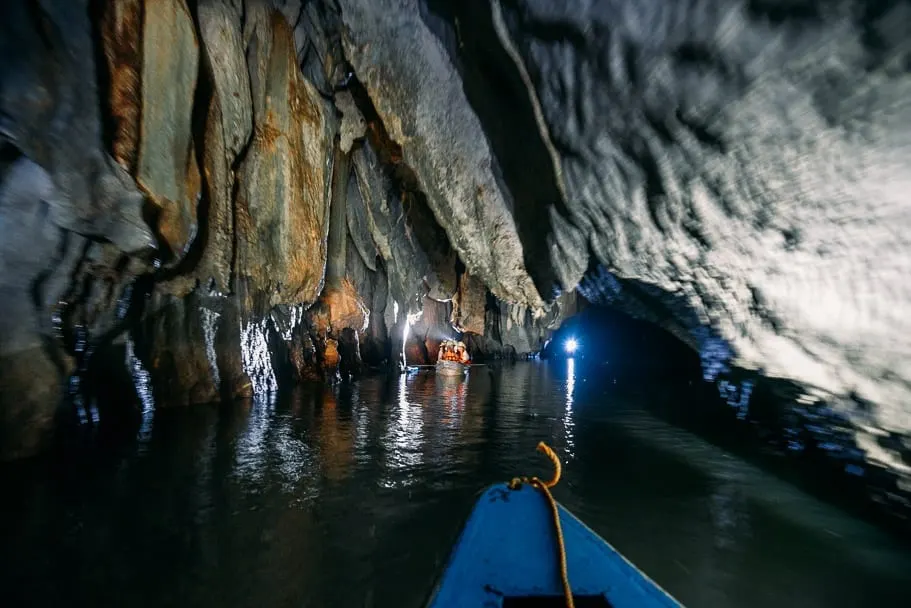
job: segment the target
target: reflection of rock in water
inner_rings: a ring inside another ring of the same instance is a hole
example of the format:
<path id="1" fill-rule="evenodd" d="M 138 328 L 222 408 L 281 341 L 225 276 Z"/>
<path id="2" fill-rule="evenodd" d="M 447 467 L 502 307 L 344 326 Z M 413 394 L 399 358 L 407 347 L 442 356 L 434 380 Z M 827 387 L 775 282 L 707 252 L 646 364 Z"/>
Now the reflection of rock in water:
<path id="1" fill-rule="evenodd" d="M 258 481 L 261 477 L 263 468 L 265 464 L 268 446 L 267 435 L 271 415 L 274 409 L 275 401 L 274 394 L 260 392 L 255 394 L 252 398 L 244 431 L 240 435 L 236 447 L 236 473 L 248 481 Z"/>
<path id="2" fill-rule="evenodd" d="M 464 410 L 466 405 L 467 385 L 467 380 L 463 377 L 444 376 L 437 374 L 435 377 L 438 393 L 442 401 L 442 421 L 449 426 L 460 426 Z"/>
<path id="3" fill-rule="evenodd" d="M 319 419 L 318 442 L 324 475 L 331 480 L 340 480 L 348 476 L 354 459 L 354 432 L 350 418 L 343 420 L 340 410 L 340 405 L 332 388 L 326 387 L 323 392 L 321 403 L 319 402 L 317 415 Z"/>
<path id="4" fill-rule="evenodd" d="M 844 545 L 851 547 L 850 557 L 869 567 L 886 572 L 911 571 L 911 560 L 901 547 L 876 527 L 851 517 L 842 511 L 813 497 L 801 490 L 688 432 L 673 426 L 642 412 L 635 412 L 610 419 L 632 436 L 646 444 L 671 454 L 712 478 L 719 486 L 712 503 L 712 516 L 718 530 L 718 542 L 724 544 L 725 530 L 747 524 L 730 519 L 727 504 L 741 494 L 784 519 L 823 535 L 830 535 L 841 539 Z"/>
<path id="5" fill-rule="evenodd" d="M 848 416 L 844 414 L 846 407 L 833 402 L 824 395 L 787 380 L 762 378 L 756 372 L 733 367 L 725 370 L 716 384 L 722 399 L 736 414 L 737 420 L 745 420 L 768 445 L 775 446 L 781 453 L 813 461 L 814 465 L 838 475 L 838 483 L 846 488 L 863 484 L 865 491 L 888 512 L 896 513 L 905 520 L 911 512 L 911 459 L 911 443 L 904 434 L 887 432 L 872 425 L 870 417 Z M 853 407 L 869 409 L 870 405 L 859 401 Z"/>

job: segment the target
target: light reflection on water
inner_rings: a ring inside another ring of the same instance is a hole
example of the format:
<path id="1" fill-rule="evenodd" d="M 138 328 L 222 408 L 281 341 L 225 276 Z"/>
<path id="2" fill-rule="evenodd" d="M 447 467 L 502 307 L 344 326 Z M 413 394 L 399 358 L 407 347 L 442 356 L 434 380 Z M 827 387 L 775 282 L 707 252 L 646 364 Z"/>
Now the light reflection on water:
<path id="1" fill-rule="evenodd" d="M 215 345 L 218 322 L 221 316 L 218 312 L 202 306 L 200 309 L 202 330 L 209 370 L 213 380 L 214 386 L 219 386 L 221 382 L 219 372 Z"/>
<path id="2" fill-rule="evenodd" d="M 355 432 L 354 447 L 356 454 L 363 455 L 367 449 L 369 438 L 370 412 L 368 407 L 356 408 L 354 413 L 355 423 Z M 352 389 L 352 402 L 361 402 L 359 389 L 359 385 L 355 385 Z"/>
<path id="3" fill-rule="evenodd" d="M 567 378 L 565 383 L 566 389 L 565 412 L 563 418 L 564 434 L 566 445 L 567 459 L 572 459 L 574 456 L 574 424 L 572 415 L 573 401 L 573 395 L 575 387 L 575 359 L 571 357 L 567 361 Z"/>
<path id="4" fill-rule="evenodd" d="M 151 383 L 151 377 L 135 353 L 135 347 L 132 336 L 128 336 L 126 342 L 126 356 L 128 368 L 132 377 L 134 386 L 142 405 L 141 421 L 137 436 L 139 442 L 143 444 L 147 442 L 151 435 L 155 407 Z"/>
<path id="5" fill-rule="evenodd" d="M 406 475 L 421 465 L 423 457 L 423 409 L 420 403 L 412 403 L 408 397 L 409 383 L 413 386 L 418 372 L 409 372 L 401 377 L 398 388 L 398 396 L 394 411 L 394 423 L 389 426 L 384 443 L 389 447 L 386 456 L 389 476 L 384 482 L 384 487 L 391 488 L 408 486 L 415 480 Z M 395 473 L 407 473 L 404 477 Z"/>
<path id="6" fill-rule="evenodd" d="M 268 325 L 271 320 L 267 317 L 257 321 L 246 321 L 242 324 L 241 333 L 241 351 L 243 368 L 250 380 L 254 393 L 260 394 L 274 392 L 278 389 L 277 381 L 273 367 L 268 341 Z"/>
<path id="7" fill-rule="evenodd" d="M 236 462 L 234 473 L 248 482 L 257 482 L 262 480 L 267 471 L 266 466 L 267 433 L 270 429 L 273 409 L 276 397 L 274 393 L 260 393 L 255 395 L 251 401 L 246 427 L 240 436 L 237 443 Z"/>
<path id="8" fill-rule="evenodd" d="M 911 581 L 908 552 L 891 546 L 880 532 L 808 497 L 803 492 L 645 413 L 644 403 L 659 398 L 640 385 L 633 393 L 586 373 L 583 360 L 473 368 L 466 379 L 443 379 L 426 370 L 400 376 L 367 377 L 355 384 L 303 387 L 282 395 L 264 395 L 247 403 L 160 413 L 143 447 L 94 463 L 66 462 L 44 477 L 33 472 L 7 483 L 0 582 L 12 595 L 6 605 L 117 605 L 246 606 L 259 605 L 420 606 L 481 488 L 516 475 L 549 475 L 547 461 L 533 450 L 539 439 L 551 443 L 565 463 L 564 477 L 555 496 L 689 606 L 815 606 L 900 605 Z"/>

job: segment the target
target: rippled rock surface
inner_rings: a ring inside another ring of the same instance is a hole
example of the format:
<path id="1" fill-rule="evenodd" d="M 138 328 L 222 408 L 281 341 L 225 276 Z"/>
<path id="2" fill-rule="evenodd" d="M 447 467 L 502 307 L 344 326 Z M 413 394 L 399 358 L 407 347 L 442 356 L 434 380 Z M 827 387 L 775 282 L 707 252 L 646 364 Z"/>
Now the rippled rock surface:
<path id="1" fill-rule="evenodd" d="M 493 3 L 500 38 L 527 76 L 529 101 L 542 112 L 541 135 L 556 153 L 554 169 L 563 185 L 567 212 L 551 226 L 558 241 L 574 244 L 552 260 L 570 276 L 566 260 L 583 252 L 621 278 L 638 280 L 684 301 L 700 320 L 729 342 L 740 364 L 773 376 L 790 378 L 835 395 L 875 404 L 871 417 L 880 424 L 903 430 L 909 429 L 911 317 L 904 313 L 911 301 L 911 283 L 902 279 L 911 269 L 911 204 L 911 118 L 909 61 L 911 49 L 898 24 L 910 22 L 911 8 L 907 3 L 740 2 L 692 3 L 593 2 L 582 6 L 532 0 Z"/>

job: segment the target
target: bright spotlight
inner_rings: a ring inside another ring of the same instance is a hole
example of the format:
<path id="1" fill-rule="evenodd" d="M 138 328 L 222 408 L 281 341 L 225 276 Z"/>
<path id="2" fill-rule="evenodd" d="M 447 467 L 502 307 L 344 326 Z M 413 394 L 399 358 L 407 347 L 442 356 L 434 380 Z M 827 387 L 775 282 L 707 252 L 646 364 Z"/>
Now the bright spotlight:
<path id="1" fill-rule="evenodd" d="M 578 342 L 573 338 L 569 338 L 565 343 L 565 349 L 568 354 L 572 354 L 576 351 L 578 347 Z"/>

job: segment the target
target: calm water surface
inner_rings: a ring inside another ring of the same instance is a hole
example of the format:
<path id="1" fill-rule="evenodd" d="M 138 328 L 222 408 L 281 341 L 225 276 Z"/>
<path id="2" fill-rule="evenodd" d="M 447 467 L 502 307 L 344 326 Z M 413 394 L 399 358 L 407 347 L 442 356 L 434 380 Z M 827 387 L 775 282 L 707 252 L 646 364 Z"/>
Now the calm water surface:
<path id="1" fill-rule="evenodd" d="M 584 374 L 580 362 L 558 361 L 474 368 L 465 381 L 445 380 L 423 370 L 400 377 L 374 376 L 349 385 L 301 389 L 277 400 L 163 412 L 147 418 L 135 443 L 58 462 L 8 466 L 0 470 L 5 485 L 0 602 L 8 606 L 421 606 L 476 496 L 484 486 L 521 474 L 550 475 L 546 460 L 533 450 L 540 439 L 549 442 L 564 460 L 565 474 L 555 496 L 680 600 L 690 606 L 911 606 L 911 552 L 885 534 L 654 415 L 654 402 L 686 399 L 655 384 L 631 386 L 602 372 Z"/>

